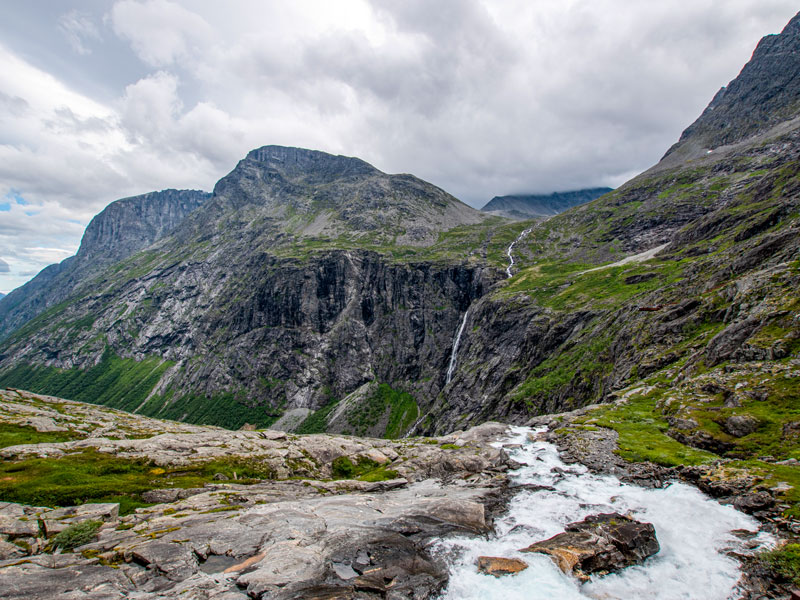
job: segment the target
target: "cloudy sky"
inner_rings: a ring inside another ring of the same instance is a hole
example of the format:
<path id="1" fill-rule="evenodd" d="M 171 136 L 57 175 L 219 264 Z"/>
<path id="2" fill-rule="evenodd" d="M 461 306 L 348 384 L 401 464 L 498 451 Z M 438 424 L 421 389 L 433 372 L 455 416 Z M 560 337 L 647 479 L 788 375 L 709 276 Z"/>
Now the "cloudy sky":
<path id="1" fill-rule="evenodd" d="M 293 145 L 360 157 L 387 172 L 412 172 L 479 208 L 494 195 L 618 184 L 657 161 L 720 87 L 736 76 L 762 35 L 779 32 L 798 9 L 796 0 L 581 0 L 230 0 L 42 0 L 35 2 L 3 2 L 0 11 L 0 293 L 17 287 L 46 265 L 75 253 L 89 219 L 113 199 L 170 187 L 208 190 L 251 149 L 266 144 Z"/>

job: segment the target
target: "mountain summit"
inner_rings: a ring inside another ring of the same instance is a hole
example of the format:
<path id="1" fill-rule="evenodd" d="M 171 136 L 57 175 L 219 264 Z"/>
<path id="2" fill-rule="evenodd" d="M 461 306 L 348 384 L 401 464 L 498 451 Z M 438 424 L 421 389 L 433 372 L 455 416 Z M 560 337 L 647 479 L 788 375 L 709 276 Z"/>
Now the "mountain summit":
<path id="1" fill-rule="evenodd" d="M 683 154 L 692 154 L 739 142 L 749 137 L 800 115 L 800 12 L 786 26 L 781 33 L 765 36 L 757 46 L 751 58 L 736 78 L 718 92 L 698 119 L 683 132 L 678 142 L 669 149 L 666 156 L 679 151 Z"/>
<path id="2" fill-rule="evenodd" d="M 283 146 L 265 146 L 250 152 L 233 170 L 216 184 L 213 199 L 207 208 L 196 215 L 205 228 L 208 220 L 227 219 L 231 227 L 248 227 L 255 219 L 297 236 L 361 239 L 364 244 L 389 242 L 400 245 L 427 246 L 436 241 L 440 232 L 459 225 L 474 224 L 482 221 L 487 217 L 435 186 L 411 175 L 389 175 L 358 158 L 333 155 L 318 151 Z"/>

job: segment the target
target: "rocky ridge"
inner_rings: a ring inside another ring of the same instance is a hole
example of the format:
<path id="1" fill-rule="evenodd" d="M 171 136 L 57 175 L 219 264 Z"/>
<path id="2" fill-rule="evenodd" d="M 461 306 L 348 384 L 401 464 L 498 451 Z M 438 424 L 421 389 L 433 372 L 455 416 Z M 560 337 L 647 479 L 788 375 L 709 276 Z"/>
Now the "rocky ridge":
<path id="1" fill-rule="evenodd" d="M 172 231 L 186 216 L 204 203 L 211 196 L 206 192 L 195 190 L 169 190 L 154 192 L 115 201 L 94 217 L 87 227 L 76 255 L 56 264 L 48 266 L 29 282 L 2 298 L 0 305 L 0 339 L 43 312 L 70 297 L 98 271 L 107 266 L 122 260 L 145 248 Z"/>

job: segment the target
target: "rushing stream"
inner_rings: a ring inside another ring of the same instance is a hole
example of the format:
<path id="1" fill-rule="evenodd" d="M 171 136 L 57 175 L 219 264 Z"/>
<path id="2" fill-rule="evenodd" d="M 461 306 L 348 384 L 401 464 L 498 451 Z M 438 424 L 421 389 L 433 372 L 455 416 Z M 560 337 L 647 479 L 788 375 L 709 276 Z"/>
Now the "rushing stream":
<path id="1" fill-rule="evenodd" d="M 512 458 L 525 465 L 513 475 L 515 483 L 542 487 L 520 491 L 511 501 L 506 515 L 496 521 L 495 534 L 490 539 L 452 538 L 438 542 L 435 551 L 443 553 L 451 564 L 451 583 L 441 600 L 571 600 L 575 599 L 630 600 L 639 598 L 653 600 L 726 600 L 734 594 L 740 574 L 737 561 L 726 554 L 730 550 L 744 551 L 744 542 L 731 532 L 737 530 L 758 531 L 759 526 L 756 520 L 728 506 L 722 506 L 687 484 L 675 483 L 663 489 L 649 489 L 622 483 L 615 477 L 594 475 L 581 465 L 567 465 L 560 460 L 555 445 L 529 439 L 530 428 L 513 427 L 513 438 L 506 443 L 522 445 L 510 451 Z M 641 565 L 627 568 L 616 574 L 598 577 L 582 585 L 574 578 L 564 575 L 547 555 L 519 553 L 519 549 L 562 532 L 565 525 L 593 514 L 617 512 L 654 524 L 661 551 Z M 477 557 L 481 555 L 520 558 L 530 566 L 520 573 L 498 578 L 478 573 L 476 567 Z M 774 541 L 768 534 L 760 533 L 753 540 L 768 546 Z"/>

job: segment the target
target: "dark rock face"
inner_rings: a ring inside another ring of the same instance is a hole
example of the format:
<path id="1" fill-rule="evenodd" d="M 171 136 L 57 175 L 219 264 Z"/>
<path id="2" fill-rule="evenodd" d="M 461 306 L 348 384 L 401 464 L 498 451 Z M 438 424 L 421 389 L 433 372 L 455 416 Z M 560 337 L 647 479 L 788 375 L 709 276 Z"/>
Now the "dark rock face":
<path id="1" fill-rule="evenodd" d="M 800 13 L 790 21 L 779 35 L 768 35 L 761 40 L 749 61 L 736 78 L 720 90 L 700 117 L 684 131 L 678 143 L 669 150 L 668 155 L 691 140 L 708 149 L 740 141 L 757 132 L 795 115 L 800 107 Z"/>
<path id="2" fill-rule="evenodd" d="M 206 192 L 194 190 L 179 190 L 169 189 L 159 192 L 153 192 L 134 197 L 118 200 L 112 203 L 92 220 L 87 227 L 76 257 L 80 261 L 91 259 L 106 264 L 119 261 L 145 248 L 174 230 L 183 221 L 185 217 L 203 204 L 211 195 Z"/>
<path id="3" fill-rule="evenodd" d="M 543 541 L 535 543 L 521 551 L 526 552 L 537 552 L 549 555 L 564 573 L 573 573 L 581 579 L 587 579 L 590 574 L 614 572 L 631 565 L 640 564 L 647 558 L 657 553 L 660 549 L 652 524 L 639 522 L 617 513 L 608 513 L 588 517 L 582 521 L 567 525 L 565 532 Z"/>
<path id="4" fill-rule="evenodd" d="M 186 216 L 200 206 L 210 197 L 210 193 L 194 190 L 168 190 L 121 199 L 111 203 L 91 221 L 86 230 L 77 254 L 57 264 L 48 266 L 29 282 L 9 294 L 0 305 L 0 339 L 40 313 L 70 296 L 76 288 L 105 266 L 124 259 L 145 248 L 174 230 Z"/>
<path id="5" fill-rule="evenodd" d="M 516 219 L 527 219 L 552 216 L 575 206 L 589 202 L 613 190 L 610 188 L 602 187 L 563 192 L 557 192 L 549 194 L 512 195 L 494 197 L 480 210 L 503 216 Z"/>

